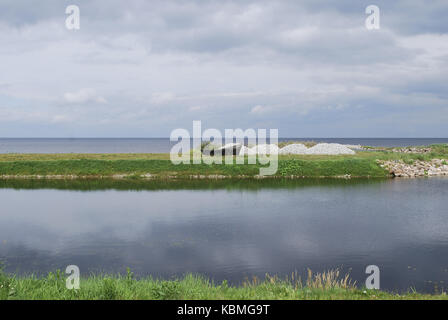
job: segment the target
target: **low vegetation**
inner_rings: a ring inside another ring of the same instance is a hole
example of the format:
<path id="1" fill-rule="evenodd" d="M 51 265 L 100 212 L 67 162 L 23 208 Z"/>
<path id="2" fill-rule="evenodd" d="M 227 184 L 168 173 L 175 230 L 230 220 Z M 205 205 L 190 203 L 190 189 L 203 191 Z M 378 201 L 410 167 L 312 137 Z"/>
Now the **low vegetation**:
<path id="1" fill-rule="evenodd" d="M 389 293 L 384 291 L 360 289 L 351 281 L 347 275 L 341 277 L 338 270 L 314 274 L 309 270 L 307 279 L 303 281 L 295 273 L 288 278 L 284 279 L 268 276 L 263 280 L 255 278 L 248 280 L 237 286 L 231 285 L 226 281 L 215 283 L 202 276 L 190 274 L 178 279 L 168 280 L 160 280 L 149 277 L 137 279 L 129 269 L 127 274 L 114 276 L 104 275 L 94 275 L 80 280 L 80 288 L 76 290 L 67 290 L 65 274 L 59 271 L 50 273 L 45 277 L 28 276 L 24 277 L 16 277 L 0 273 L 0 300 L 29 300 L 33 299 L 70 300 L 76 299 L 91 300 L 114 300 L 118 299 L 147 300 L 195 299 L 200 300 L 214 299 L 227 300 L 286 299 L 313 300 L 324 299 L 367 300 L 376 300 L 385 299 L 389 300 L 448 299 L 445 293 L 435 295 L 421 294 L 411 291 L 403 294 Z"/>
<path id="2" fill-rule="evenodd" d="M 71 178 L 86 177 L 92 178 L 99 177 L 117 177 L 137 178 L 150 173 L 151 177 L 166 178 L 189 178 L 193 176 L 216 177 L 253 177 L 257 176 L 262 165 L 258 164 L 236 164 L 232 165 L 218 164 L 209 165 L 204 163 L 195 165 L 189 164 L 174 165 L 170 160 L 145 160 L 141 159 L 129 160 L 110 160 L 80 159 L 78 160 L 36 160 L 0 161 L 0 176 L 7 177 L 58 176 Z M 355 158 L 341 158 L 334 159 L 279 159 L 277 177 L 293 176 L 298 177 L 329 177 L 349 175 L 355 177 L 385 177 L 389 174 L 371 159 Z"/>

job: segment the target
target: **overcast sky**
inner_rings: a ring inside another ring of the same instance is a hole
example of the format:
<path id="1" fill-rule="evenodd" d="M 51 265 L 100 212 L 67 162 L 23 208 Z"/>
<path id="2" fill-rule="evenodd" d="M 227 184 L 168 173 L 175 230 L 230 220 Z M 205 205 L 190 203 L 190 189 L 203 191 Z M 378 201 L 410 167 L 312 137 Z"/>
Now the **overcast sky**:
<path id="1" fill-rule="evenodd" d="M 206 0 L 198 1 L 89 0 L 81 1 L 42 0 L 38 1 L 0 0 L 0 137 L 167 137 L 174 128 L 192 128 L 192 120 L 202 120 L 204 128 L 278 128 L 280 137 L 448 137 L 448 1 L 344 1 L 291 0 L 287 1 Z M 81 20 L 80 30 L 67 30 L 65 8 L 72 4 L 79 5 Z M 375 3 L 380 9 L 380 30 L 369 30 L 365 27 L 366 7 Z"/>

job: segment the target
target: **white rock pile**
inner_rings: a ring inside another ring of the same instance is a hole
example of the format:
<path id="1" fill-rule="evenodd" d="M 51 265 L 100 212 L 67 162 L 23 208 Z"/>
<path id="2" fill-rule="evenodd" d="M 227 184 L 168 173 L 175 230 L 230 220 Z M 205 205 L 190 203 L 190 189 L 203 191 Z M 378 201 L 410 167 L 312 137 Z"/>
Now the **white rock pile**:
<path id="1" fill-rule="evenodd" d="M 304 144 L 289 144 L 279 150 L 279 154 L 307 154 L 305 153 L 309 150 L 308 149 Z"/>
<path id="2" fill-rule="evenodd" d="M 249 150 L 251 149 L 245 146 L 242 146 L 239 153 L 240 156 L 247 155 L 249 154 Z"/>
<path id="3" fill-rule="evenodd" d="M 329 155 L 348 154 L 355 154 L 355 152 L 349 148 L 343 145 L 335 143 L 320 143 L 308 149 L 307 154 L 324 154 Z"/>
<path id="4" fill-rule="evenodd" d="M 262 144 L 249 147 L 239 144 L 229 144 L 222 146 L 217 146 L 207 147 L 203 150 L 205 155 L 210 153 L 217 154 L 222 154 L 224 155 L 227 150 L 229 154 L 248 155 L 275 154 L 288 155 L 286 154 L 322 155 L 356 154 L 349 146 L 335 143 L 320 143 L 309 148 L 304 145 L 299 143 L 286 145 L 284 148 L 280 148 L 275 144 Z"/>
<path id="5" fill-rule="evenodd" d="M 308 148 L 302 144 L 291 144 L 284 147 L 279 150 L 279 154 L 306 154 L 311 155 L 309 154 L 320 155 L 328 155 L 351 154 L 355 154 L 355 151 L 344 145 L 339 144 L 335 143 L 320 143 Z"/>
<path id="6" fill-rule="evenodd" d="M 262 145 L 257 145 L 251 148 L 245 147 L 241 147 L 239 155 L 244 155 L 265 154 L 277 154 L 279 153 L 279 149 L 277 145 L 273 144 L 260 144 Z"/>

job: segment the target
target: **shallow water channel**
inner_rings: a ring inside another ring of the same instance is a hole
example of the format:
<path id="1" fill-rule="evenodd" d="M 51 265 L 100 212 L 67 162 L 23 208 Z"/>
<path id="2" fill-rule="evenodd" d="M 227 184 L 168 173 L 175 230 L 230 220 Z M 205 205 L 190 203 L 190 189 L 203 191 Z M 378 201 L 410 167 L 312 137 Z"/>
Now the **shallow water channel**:
<path id="1" fill-rule="evenodd" d="M 79 267 L 83 275 L 102 272 L 124 273 L 127 266 L 138 276 L 151 275 L 168 279 L 190 272 L 203 274 L 217 281 L 225 279 L 236 284 L 256 276 L 263 279 L 266 273 L 283 277 L 296 271 L 304 275 L 307 268 L 317 272 L 338 268 L 362 285 L 366 278 L 365 269 L 367 265 L 377 265 L 380 269 L 381 289 L 402 291 L 412 288 L 430 293 L 447 289 L 448 275 L 448 178 L 429 178 L 424 179 L 354 180 L 281 180 L 243 181 L 239 180 L 170 182 L 112 181 L 0 181 L 0 259 L 4 262 L 6 271 L 21 274 L 42 274 L 74 264 Z"/>

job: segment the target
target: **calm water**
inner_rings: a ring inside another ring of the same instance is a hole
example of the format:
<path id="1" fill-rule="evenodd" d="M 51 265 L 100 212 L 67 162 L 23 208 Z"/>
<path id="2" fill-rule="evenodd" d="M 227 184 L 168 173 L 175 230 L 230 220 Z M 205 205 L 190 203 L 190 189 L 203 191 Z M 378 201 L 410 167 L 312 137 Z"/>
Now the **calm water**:
<path id="1" fill-rule="evenodd" d="M 0 259 L 6 262 L 6 271 L 22 273 L 45 273 L 58 268 L 64 270 L 68 264 L 77 264 L 85 275 L 91 272 L 124 272 L 128 266 L 138 275 L 151 275 L 168 278 L 188 272 L 201 273 L 219 281 L 225 279 L 238 283 L 253 275 L 263 278 L 266 273 L 285 275 L 297 270 L 301 274 L 309 267 L 316 272 L 338 267 L 351 272 L 352 278 L 363 284 L 366 276 L 364 272 L 366 265 L 377 264 L 381 271 L 381 288 L 393 290 L 404 290 L 412 286 L 421 291 L 434 292 L 435 288 L 447 290 L 448 271 L 448 179 L 432 178 L 428 179 L 355 180 L 245 181 L 217 181 L 212 184 L 202 181 L 193 181 L 180 183 L 149 182 L 53 181 L 0 181 Z"/>
<path id="2" fill-rule="evenodd" d="M 0 138 L 0 153 L 168 153 L 174 143 L 170 142 L 168 138 L 73 138 L 38 138 L 34 139 L 30 138 Z M 403 139 L 393 138 L 280 138 L 279 141 L 298 140 L 312 140 L 318 142 L 322 142 L 348 144 L 356 144 L 372 146 L 396 147 L 405 146 L 426 145 L 438 143 L 448 143 L 448 138 L 407 138 Z"/>

